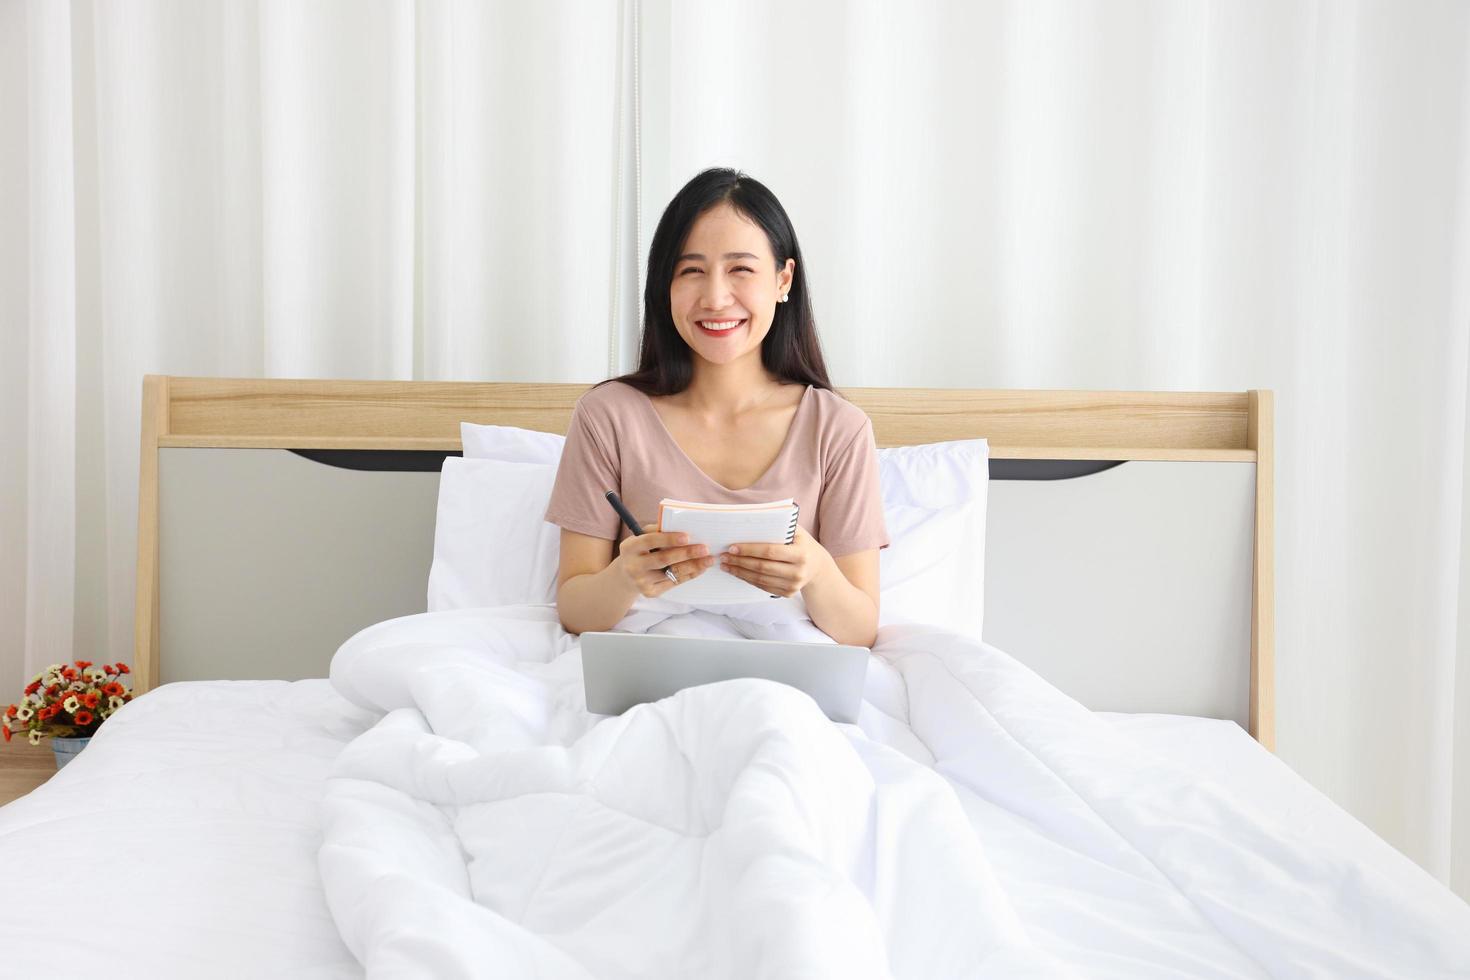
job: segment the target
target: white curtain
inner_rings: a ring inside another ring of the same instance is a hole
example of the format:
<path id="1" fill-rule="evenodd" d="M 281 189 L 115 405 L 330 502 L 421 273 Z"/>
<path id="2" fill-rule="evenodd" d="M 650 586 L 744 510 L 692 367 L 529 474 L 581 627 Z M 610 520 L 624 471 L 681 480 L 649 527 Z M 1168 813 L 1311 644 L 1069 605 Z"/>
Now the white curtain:
<path id="1" fill-rule="evenodd" d="M 663 203 L 698 168 L 719 163 L 747 168 L 783 198 L 802 237 L 830 364 L 838 384 L 1277 391 L 1278 752 L 1295 769 L 1431 872 L 1470 893 L 1470 528 L 1465 526 L 1470 296 L 1470 8 L 1461 3 L 1229 2 L 674 2 L 73 2 L 0 0 L 0 696 L 53 658 L 130 655 L 140 380 L 142 373 L 594 381 L 634 359 L 641 260 Z"/>

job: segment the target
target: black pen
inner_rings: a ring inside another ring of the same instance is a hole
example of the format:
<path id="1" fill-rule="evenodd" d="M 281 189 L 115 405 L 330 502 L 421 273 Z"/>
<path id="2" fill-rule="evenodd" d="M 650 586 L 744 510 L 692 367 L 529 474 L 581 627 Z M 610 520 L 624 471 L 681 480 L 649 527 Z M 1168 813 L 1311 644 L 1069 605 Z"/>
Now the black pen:
<path id="1" fill-rule="evenodd" d="M 642 536 L 645 532 L 638 522 L 629 511 L 614 490 L 606 491 L 605 497 L 618 514 L 621 520 L 635 536 Z M 665 567 L 661 570 L 671 582 L 678 584 L 679 580 L 669 567 Z M 652 548 L 649 553 L 659 552 L 659 548 Z"/>

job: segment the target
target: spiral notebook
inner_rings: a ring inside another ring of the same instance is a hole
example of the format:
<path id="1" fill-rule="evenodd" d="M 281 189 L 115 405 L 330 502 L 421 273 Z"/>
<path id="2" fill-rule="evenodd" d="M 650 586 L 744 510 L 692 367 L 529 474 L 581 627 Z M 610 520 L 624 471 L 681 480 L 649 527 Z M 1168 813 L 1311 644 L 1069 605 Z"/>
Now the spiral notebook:
<path id="1" fill-rule="evenodd" d="M 663 598 L 698 606 L 745 603 L 775 596 L 722 570 L 717 557 L 733 544 L 754 543 L 792 543 L 798 523 L 799 508 L 793 498 L 763 503 L 723 505 L 679 501 L 666 498 L 660 502 L 659 531 L 687 533 L 691 544 L 704 544 L 717 559 L 715 564 L 698 577 L 682 583 L 663 593 Z"/>

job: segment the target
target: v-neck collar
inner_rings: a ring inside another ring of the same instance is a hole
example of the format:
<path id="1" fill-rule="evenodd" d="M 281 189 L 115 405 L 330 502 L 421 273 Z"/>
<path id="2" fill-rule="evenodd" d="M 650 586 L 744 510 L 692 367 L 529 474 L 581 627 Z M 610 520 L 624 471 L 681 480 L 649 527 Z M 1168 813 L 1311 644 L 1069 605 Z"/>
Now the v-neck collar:
<path id="1" fill-rule="evenodd" d="M 728 488 L 704 472 L 693 460 L 673 436 L 648 395 L 635 389 L 651 414 L 659 429 L 677 453 L 689 467 L 711 485 L 728 494 L 744 493 L 758 488 L 784 459 L 790 447 L 794 433 L 808 402 L 812 389 L 812 385 L 806 385 L 777 454 L 765 471 L 752 483 L 745 488 L 737 489 Z"/>

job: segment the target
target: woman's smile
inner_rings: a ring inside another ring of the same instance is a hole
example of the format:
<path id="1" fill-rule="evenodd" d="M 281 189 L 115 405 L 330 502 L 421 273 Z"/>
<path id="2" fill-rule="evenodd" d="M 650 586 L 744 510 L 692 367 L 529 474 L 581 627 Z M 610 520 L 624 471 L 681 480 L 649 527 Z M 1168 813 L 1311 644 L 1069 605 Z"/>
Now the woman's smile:
<path id="1" fill-rule="evenodd" d="M 745 318 L 722 318 L 718 319 L 707 319 L 697 320 L 696 324 L 705 335 L 716 337 L 729 336 L 733 334 L 736 328 L 743 326 L 749 321 Z"/>

